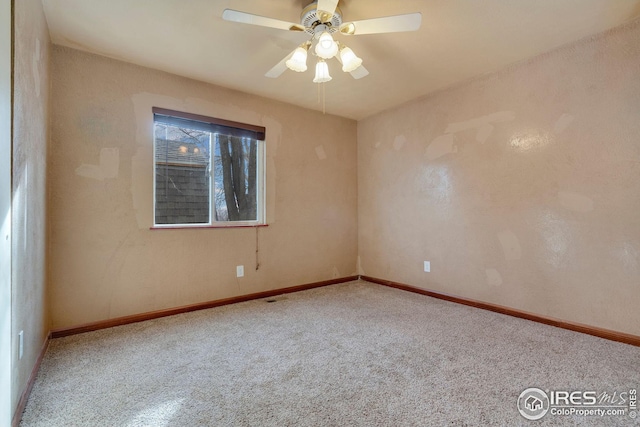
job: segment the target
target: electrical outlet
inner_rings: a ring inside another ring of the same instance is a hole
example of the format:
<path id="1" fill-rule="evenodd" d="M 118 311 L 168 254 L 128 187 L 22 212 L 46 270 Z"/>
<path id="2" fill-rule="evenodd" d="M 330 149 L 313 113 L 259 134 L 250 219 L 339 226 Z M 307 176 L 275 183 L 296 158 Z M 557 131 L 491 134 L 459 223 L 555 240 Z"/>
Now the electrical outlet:
<path id="1" fill-rule="evenodd" d="M 18 335 L 19 341 L 19 360 L 22 359 L 23 355 L 24 345 L 24 332 L 22 331 L 20 331 Z"/>
<path id="2" fill-rule="evenodd" d="M 236 271 L 237 277 L 243 277 L 244 275 L 244 266 L 242 265 L 236 267 Z"/>
<path id="3" fill-rule="evenodd" d="M 430 272 L 430 261 L 424 261 L 424 272 Z"/>

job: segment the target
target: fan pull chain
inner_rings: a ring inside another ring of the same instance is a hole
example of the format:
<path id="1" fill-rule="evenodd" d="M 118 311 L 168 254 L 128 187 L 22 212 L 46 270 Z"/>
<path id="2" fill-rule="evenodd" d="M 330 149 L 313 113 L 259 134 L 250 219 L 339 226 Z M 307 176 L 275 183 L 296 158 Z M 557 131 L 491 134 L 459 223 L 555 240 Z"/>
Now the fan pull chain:
<path id="1" fill-rule="evenodd" d="M 323 115 L 326 114 L 325 107 L 325 84 L 323 81 L 322 86 L 322 97 L 323 111 Z"/>
<path id="2" fill-rule="evenodd" d="M 325 83 L 323 82 L 321 83 L 317 83 L 318 88 L 317 89 L 318 103 L 322 102 L 322 110 L 323 114 L 326 114 L 326 106 L 325 97 L 326 99 L 325 92 Z M 321 93 L 320 86 L 322 86 L 322 96 Z"/>

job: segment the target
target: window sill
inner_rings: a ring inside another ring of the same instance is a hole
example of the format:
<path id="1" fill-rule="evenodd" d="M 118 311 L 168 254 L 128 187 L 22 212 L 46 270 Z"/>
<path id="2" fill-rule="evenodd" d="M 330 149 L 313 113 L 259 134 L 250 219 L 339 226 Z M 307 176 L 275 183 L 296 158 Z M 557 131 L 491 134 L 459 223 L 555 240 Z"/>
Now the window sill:
<path id="1" fill-rule="evenodd" d="M 249 228 L 255 228 L 268 227 L 268 224 L 260 224 L 248 225 L 243 225 L 178 225 L 158 226 L 154 226 L 150 227 L 150 230 L 168 230 L 201 229 L 226 229 Z"/>

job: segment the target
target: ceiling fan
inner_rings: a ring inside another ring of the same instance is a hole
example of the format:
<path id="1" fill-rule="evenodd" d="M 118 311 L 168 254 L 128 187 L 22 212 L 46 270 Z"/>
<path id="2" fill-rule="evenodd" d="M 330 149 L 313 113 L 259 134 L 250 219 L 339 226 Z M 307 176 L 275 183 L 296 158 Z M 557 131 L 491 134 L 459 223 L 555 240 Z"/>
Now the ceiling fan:
<path id="1" fill-rule="evenodd" d="M 421 13 L 413 13 L 355 21 L 344 22 L 341 11 L 338 5 L 339 0 L 316 0 L 302 10 L 300 24 L 288 22 L 231 9 L 225 9 L 222 16 L 224 20 L 228 21 L 267 27 L 290 31 L 310 33 L 311 38 L 296 48 L 265 74 L 266 77 L 277 78 L 288 68 L 297 72 L 303 72 L 307 70 L 307 53 L 315 45 L 312 53 L 319 58 L 316 67 L 315 83 L 323 83 L 331 80 L 326 61 L 334 57 L 342 64 L 342 70 L 349 73 L 357 80 L 370 74 L 362 64 L 362 59 L 343 43 L 333 39 L 332 34 L 339 33 L 349 36 L 356 35 L 414 31 L 418 30 L 421 24 Z"/>

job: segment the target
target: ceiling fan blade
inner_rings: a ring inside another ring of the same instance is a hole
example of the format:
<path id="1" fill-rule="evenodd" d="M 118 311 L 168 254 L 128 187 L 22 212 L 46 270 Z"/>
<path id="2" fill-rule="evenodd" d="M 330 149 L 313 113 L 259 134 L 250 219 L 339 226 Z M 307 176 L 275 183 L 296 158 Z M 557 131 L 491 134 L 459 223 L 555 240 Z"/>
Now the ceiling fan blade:
<path id="1" fill-rule="evenodd" d="M 322 22 L 327 22 L 331 20 L 336 9 L 339 0 L 318 0 L 316 7 L 318 12 L 318 16 Z"/>
<path id="2" fill-rule="evenodd" d="M 361 66 L 354 70 L 355 71 L 350 72 L 351 76 L 355 79 L 360 79 L 369 75 L 369 71 L 363 66 L 361 64 Z"/>
<path id="3" fill-rule="evenodd" d="M 274 78 L 276 78 L 280 76 L 287 69 L 286 62 L 286 61 L 292 57 L 295 50 L 294 50 L 286 56 L 277 64 L 270 70 L 265 74 L 265 77 Z"/>
<path id="4" fill-rule="evenodd" d="M 301 25 L 266 17 L 264 17 L 248 13 L 230 9 L 225 9 L 222 15 L 222 18 L 227 21 L 248 24 L 285 30 L 294 31 L 305 31 L 305 27 Z"/>
<path id="5" fill-rule="evenodd" d="M 373 34 L 398 32 L 415 31 L 419 29 L 421 25 L 422 14 L 418 12 L 407 14 L 349 22 L 343 23 L 340 27 L 340 32 L 344 34 L 351 35 Z"/>

